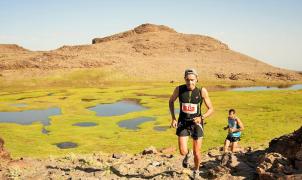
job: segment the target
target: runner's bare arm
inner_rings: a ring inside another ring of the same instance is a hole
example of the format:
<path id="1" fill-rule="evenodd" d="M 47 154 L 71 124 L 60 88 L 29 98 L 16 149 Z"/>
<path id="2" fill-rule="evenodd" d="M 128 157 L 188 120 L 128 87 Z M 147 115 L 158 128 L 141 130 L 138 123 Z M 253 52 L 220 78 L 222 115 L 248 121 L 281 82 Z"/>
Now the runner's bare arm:
<path id="1" fill-rule="evenodd" d="M 203 115 L 204 118 L 209 117 L 214 111 L 214 107 L 213 109 L 212 103 L 208 94 L 208 90 L 207 92 L 206 88 L 202 88 L 202 96 L 204 100 L 205 104 L 207 108 L 207 110 Z"/>
<path id="2" fill-rule="evenodd" d="M 175 101 L 178 97 L 179 92 L 179 88 L 177 87 L 176 87 L 173 93 L 170 98 L 169 103 L 169 107 L 172 119 L 170 127 L 176 128 L 177 126 L 177 122 L 175 117 L 174 108 L 174 103 Z"/>
<path id="3" fill-rule="evenodd" d="M 237 117 L 236 119 L 238 124 L 240 128 L 239 127 L 238 131 L 243 131 L 244 130 L 244 126 L 241 120 Z"/>
<path id="4" fill-rule="evenodd" d="M 171 115 L 172 120 L 176 120 L 175 114 L 174 111 L 174 103 L 175 101 L 178 97 L 179 92 L 179 88 L 177 86 L 174 90 L 174 91 L 169 100 L 169 107 Z"/>

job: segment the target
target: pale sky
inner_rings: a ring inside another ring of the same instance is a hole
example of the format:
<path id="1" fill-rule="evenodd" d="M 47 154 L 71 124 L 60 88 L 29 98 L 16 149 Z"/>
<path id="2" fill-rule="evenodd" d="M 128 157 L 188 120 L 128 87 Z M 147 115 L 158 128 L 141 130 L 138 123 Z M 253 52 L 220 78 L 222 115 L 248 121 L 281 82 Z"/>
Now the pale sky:
<path id="1" fill-rule="evenodd" d="M 302 1 L 298 0 L 256 0 L 250 1 L 242 0 L 130 0 L 28 0 L 0 0 L 0 44 L 17 44 L 31 50 L 52 50 L 64 45 L 71 45 L 90 44 L 93 38 L 106 36 L 132 29 L 137 26 L 144 23 L 150 23 L 168 26 L 182 33 L 206 35 L 213 37 L 229 45 L 231 49 L 250 56 L 275 66 L 289 69 L 302 71 Z"/>

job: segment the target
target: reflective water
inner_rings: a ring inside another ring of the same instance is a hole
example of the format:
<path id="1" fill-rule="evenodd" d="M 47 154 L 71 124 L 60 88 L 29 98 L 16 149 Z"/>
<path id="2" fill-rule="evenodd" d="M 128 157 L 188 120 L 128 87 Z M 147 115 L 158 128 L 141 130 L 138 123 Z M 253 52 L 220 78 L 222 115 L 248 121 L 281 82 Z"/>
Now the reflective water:
<path id="1" fill-rule="evenodd" d="M 50 125 L 50 121 L 49 116 L 59 115 L 62 113 L 61 112 L 60 108 L 53 107 L 53 108 L 46 109 L 42 110 L 28 110 L 17 112 L 0 112 L 0 123 L 15 123 L 24 125 L 31 124 L 34 122 L 40 122 L 44 125 Z"/>
<path id="2" fill-rule="evenodd" d="M 63 142 L 55 144 L 58 148 L 63 149 L 75 148 L 79 146 L 75 143 L 71 142 Z"/>
<path id="3" fill-rule="evenodd" d="M 155 126 L 153 129 L 157 131 L 165 131 L 169 128 L 171 127 L 169 126 Z"/>
<path id="4" fill-rule="evenodd" d="M 81 122 L 73 124 L 73 126 L 89 127 L 93 126 L 97 126 L 99 124 L 92 122 Z"/>
<path id="5" fill-rule="evenodd" d="M 137 118 L 131 119 L 120 121 L 118 124 L 120 127 L 128 129 L 135 130 L 139 129 L 139 127 L 138 126 L 143 123 L 146 122 L 150 121 L 154 121 L 155 119 L 156 118 L 148 117 L 141 117 Z"/>
<path id="6" fill-rule="evenodd" d="M 126 101 L 120 101 L 115 103 L 109 104 L 100 104 L 94 107 L 88 108 L 88 109 L 96 112 L 98 116 L 111 116 L 122 115 L 131 112 L 135 112 L 145 110 L 148 108 L 142 106 L 137 103 L 133 101 L 128 101 L 124 100 Z"/>
<path id="7" fill-rule="evenodd" d="M 232 91 L 257 91 L 274 90 L 298 90 L 302 89 L 302 84 L 296 84 L 298 85 L 286 86 L 273 87 L 269 86 L 262 86 L 246 87 L 241 87 L 229 89 Z"/>

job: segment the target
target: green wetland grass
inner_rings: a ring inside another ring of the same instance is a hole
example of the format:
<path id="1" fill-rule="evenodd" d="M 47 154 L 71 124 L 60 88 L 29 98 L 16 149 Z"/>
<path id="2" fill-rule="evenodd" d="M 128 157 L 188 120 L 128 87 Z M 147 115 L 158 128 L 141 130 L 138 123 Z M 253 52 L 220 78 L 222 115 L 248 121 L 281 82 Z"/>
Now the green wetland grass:
<path id="1" fill-rule="evenodd" d="M 5 146 L 13 157 L 41 157 L 65 155 L 72 152 L 83 154 L 101 151 L 107 153 L 118 152 L 137 153 L 152 145 L 158 148 L 171 147 L 177 148 L 177 137 L 174 129 L 169 128 L 165 131 L 155 131 L 154 126 L 170 126 L 170 117 L 168 103 L 169 97 L 177 84 L 165 83 L 133 83 L 132 85 L 110 86 L 99 88 L 49 88 L 34 90 L 0 92 L 0 112 L 12 112 L 36 109 L 46 109 L 52 107 L 57 107 L 61 109 L 61 114 L 49 117 L 50 125 L 44 127 L 49 133 L 44 135 L 41 131 L 44 126 L 38 121 L 32 124 L 26 125 L 11 123 L 0 123 L 0 135 L 5 141 Z M 209 92 L 215 111 L 211 117 L 206 119 L 205 134 L 203 141 L 202 152 L 217 146 L 222 146 L 227 132 L 222 129 L 226 125 L 228 109 L 235 108 L 238 116 L 243 122 L 245 127 L 240 145 L 253 147 L 266 146 L 271 139 L 298 129 L 302 124 L 302 90 L 275 90 L 273 91 L 239 92 L 227 91 L 219 91 Z M 115 103 L 121 100 L 131 100 L 137 102 L 148 109 L 115 116 L 97 116 L 96 112 L 86 109 L 101 104 Z M 118 123 L 123 120 L 134 119 L 141 117 L 151 117 L 155 120 L 140 124 L 138 131 L 119 127 Z M 73 142 L 77 144 L 77 148 L 61 149 L 55 145 L 61 142 Z M 82 127 L 72 125 L 80 122 L 92 122 L 97 124 L 96 126 Z M 14 106 L 14 104 L 26 104 L 26 106 Z M 174 107 L 179 107 L 177 102 Z M 206 106 L 203 105 L 203 112 Z"/>

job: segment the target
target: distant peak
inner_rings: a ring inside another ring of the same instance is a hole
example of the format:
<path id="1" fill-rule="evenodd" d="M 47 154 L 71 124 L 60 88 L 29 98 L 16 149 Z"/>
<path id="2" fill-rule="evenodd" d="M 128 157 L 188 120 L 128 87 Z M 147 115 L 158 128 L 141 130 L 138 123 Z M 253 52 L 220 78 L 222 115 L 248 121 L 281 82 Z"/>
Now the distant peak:
<path id="1" fill-rule="evenodd" d="M 146 23 L 138 26 L 135 28 L 131 30 L 127 31 L 117 34 L 114 35 L 101 38 L 94 38 L 92 41 L 93 44 L 105 42 L 115 40 L 124 38 L 134 36 L 138 34 L 150 33 L 151 32 L 161 32 L 178 33 L 173 29 L 163 25 L 158 25 Z"/>
<path id="2" fill-rule="evenodd" d="M 21 52 L 30 51 L 16 44 L 0 44 L 0 52 Z"/>
<path id="3" fill-rule="evenodd" d="M 158 25 L 146 23 L 147 24 L 144 24 L 140 25 L 135 28 L 134 29 L 135 32 L 139 34 L 151 32 L 163 31 L 175 33 L 177 32 L 173 29 L 169 27 L 162 25 Z"/>

